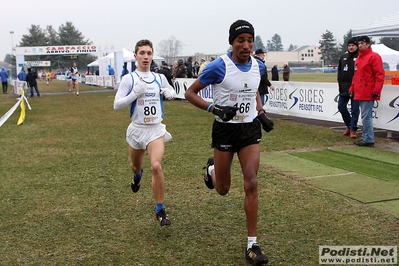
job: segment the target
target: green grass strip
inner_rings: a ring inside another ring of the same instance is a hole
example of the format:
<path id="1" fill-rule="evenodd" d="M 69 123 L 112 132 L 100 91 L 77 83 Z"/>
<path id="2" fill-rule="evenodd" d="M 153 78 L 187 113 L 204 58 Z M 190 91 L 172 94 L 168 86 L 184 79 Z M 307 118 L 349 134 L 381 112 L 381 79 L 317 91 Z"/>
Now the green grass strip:
<path id="1" fill-rule="evenodd" d="M 355 155 L 351 155 L 328 149 L 323 150 L 307 152 L 301 152 L 291 153 L 291 155 L 295 156 L 315 162 L 321 163 L 330 166 L 342 169 L 361 174 L 367 176 L 389 181 L 399 181 L 399 166 L 394 164 L 389 163 L 363 157 Z"/>

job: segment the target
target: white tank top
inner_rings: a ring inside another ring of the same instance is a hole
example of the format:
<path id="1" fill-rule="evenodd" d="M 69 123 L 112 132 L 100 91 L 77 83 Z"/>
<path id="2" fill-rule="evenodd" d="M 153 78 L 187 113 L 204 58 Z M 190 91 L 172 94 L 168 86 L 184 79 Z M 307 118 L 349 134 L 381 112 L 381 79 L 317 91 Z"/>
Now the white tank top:
<path id="1" fill-rule="evenodd" d="M 237 68 L 233 61 L 225 54 L 221 56 L 226 66 L 226 71 L 224 79 L 221 83 L 213 85 L 214 91 L 213 100 L 214 98 L 214 103 L 223 106 L 235 106 L 239 108 L 235 117 L 226 123 L 250 123 L 257 116 L 256 103 L 256 95 L 260 80 L 260 74 L 257 60 L 252 57 L 252 64 L 250 69 L 248 72 L 244 72 Z M 224 122 L 217 116 L 214 118 L 219 122 Z"/>
<path id="2" fill-rule="evenodd" d="M 161 82 L 162 84 L 161 78 L 158 74 L 151 72 L 139 72 L 135 71 L 131 74 L 133 82 L 132 89 L 140 78 L 142 78 L 147 87 L 146 93 L 141 97 L 137 99 L 132 103 L 131 108 L 131 119 L 134 123 L 143 125 L 158 124 L 162 122 L 163 118 L 163 107 L 162 96 L 160 93 L 162 87 Z"/>

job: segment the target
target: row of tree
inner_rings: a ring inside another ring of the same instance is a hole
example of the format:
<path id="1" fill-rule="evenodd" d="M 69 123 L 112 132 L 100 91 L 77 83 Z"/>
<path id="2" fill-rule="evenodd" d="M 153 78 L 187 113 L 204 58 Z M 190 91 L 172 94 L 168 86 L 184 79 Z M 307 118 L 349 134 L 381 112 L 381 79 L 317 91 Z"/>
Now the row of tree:
<path id="1" fill-rule="evenodd" d="M 337 63 L 341 55 L 347 51 L 347 43 L 350 38 L 352 38 L 352 30 L 349 30 L 343 37 L 343 43 L 338 43 L 332 32 L 326 29 L 326 32 L 321 35 L 321 39 L 319 41 L 319 47 L 322 61 L 324 60 L 325 65 L 332 65 Z M 258 34 L 255 38 L 254 43 L 254 50 L 258 49 L 262 49 L 265 51 L 283 51 L 283 47 L 280 35 L 276 34 L 271 38 L 272 39 L 267 41 L 267 47 L 264 46 L 261 38 Z M 379 39 L 379 43 L 381 43 L 394 50 L 399 50 L 399 38 L 389 37 L 383 37 Z M 297 48 L 297 46 L 290 44 L 288 51 L 291 51 Z M 372 40 L 372 44 L 376 42 Z"/>
<path id="2" fill-rule="evenodd" d="M 347 44 L 348 40 L 352 38 L 352 30 L 350 30 L 344 35 L 343 39 L 343 43 L 337 44 L 335 39 L 333 33 L 327 30 L 326 32 L 322 34 L 321 39 L 319 42 L 320 46 L 319 47 L 321 55 L 321 59 L 325 61 L 325 65 L 331 65 L 337 63 L 341 55 L 347 51 Z M 378 43 L 383 44 L 390 48 L 395 50 L 399 50 L 399 38 L 393 37 L 381 37 Z M 371 43 L 374 44 L 375 42 L 371 37 Z"/>
<path id="3" fill-rule="evenodd" d="M 75 45 L 89 45 L 93 43 L 88 39 L 85 39 L 84 35 L 69 21 L 59 27 L 57 31 L 50 25 L 43 29 L 37 25 L 32 25 L 28 30 L 28 34 L 22 36 L 22 40 L 19 44 L 20 47 L 39 46 L 52 46 Z M 319 47 L 321 55 L 321 59 L 328 65 L 336 64 L 342 54 L 346 52 L 347 48 L 347 42 L 352 36 L 352 32 L 350 29 L 343 37 L 343 42 L 339 44 L 331 31 L 327 30 L 321 36 L 319 43 Z M 182 52 L 183 42 L 172 35 L 169 39 L 162 40 L 158 45 L 158 50 L 161 56 L 165 58 L 175 58 Z M 283 51 L 282 39 L 279 34 L 274 34 L 271 39 L 267 41 L 267 47 L 265 47 L 261 38 L 259 35 L 255 36 L 254 45 L 253 50 L 262 49 L 265 51 Z M 61 68 L 65 68 L 71 65 L 72 61 L 61 55 L 55 55 L 49 56 L 43 55 L 41 56 L 26 56 L 26 61 L 51 61 L 52 66 L 58 66 Z M 382 43 L 395 50 L 399 50 L 399 38 L 384 37 L 379 39 L 379 43 Z M 96 59 L 93 55 L 79 55 L 78 67 L 85 69 L 86 65 Z M 8 54 L 5 59 L 6 62 L 15 65 L 15 56 Z M 297 45 L 290 44 L 288 51 L 291 51 L 297 48 Z"/>

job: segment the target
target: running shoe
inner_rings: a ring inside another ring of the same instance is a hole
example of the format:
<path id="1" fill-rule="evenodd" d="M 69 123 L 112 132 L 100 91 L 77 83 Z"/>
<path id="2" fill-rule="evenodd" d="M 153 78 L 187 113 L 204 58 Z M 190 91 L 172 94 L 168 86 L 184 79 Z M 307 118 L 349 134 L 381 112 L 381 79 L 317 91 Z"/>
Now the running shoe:
<path id="1" fill-rule="evenodd" d="M 138 191 L 140 188 L 140 183 L 143 171 L 143 169 L 141 169 L 139 176 L 139 178 L 136 178 L 134 174 L 131 184 L 131 188 L 133 192 L 134 193 L 138 192 Z"/>
<path id="2" fill-rule="evenodd" d="M 266 265 L 268 262 L 268 258 L 262 252 L 259 245 L 256 243 L 252 245 L 252 247 L 247 250 L 246 249 L 245 255 L 246 261 L 254 265 Z"/>
<path id="3" fill-rule="evenodd" d="M 164 208 L 163 208 L 157 213 L 156 214 L 156 219 L 160 222 L 160 226 L 162 227 L 164 226 L 168 226 L 172 223 L 171 222 L 168 218 Z"/>
<path id="4" fill-rule="evenodd" d="M 208 170 L 210 166 L 214 165 L 214 158 L 212 157 L 210 157 L 207 162 L 207 165 L 202 169 L 205 169 L 204 177 L 204 181 L 206 185 L 209 189 L 214 189 L 214 185 L 213 185 L 211 176 L 209 171 Z"/>

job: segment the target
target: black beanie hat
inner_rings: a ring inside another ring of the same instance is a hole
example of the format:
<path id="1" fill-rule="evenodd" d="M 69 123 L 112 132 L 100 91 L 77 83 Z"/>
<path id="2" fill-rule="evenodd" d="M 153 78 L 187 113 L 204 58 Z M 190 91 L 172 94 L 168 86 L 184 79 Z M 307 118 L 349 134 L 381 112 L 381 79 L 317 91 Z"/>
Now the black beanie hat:
<path id="1" fill-rule="evenodd" d="M 353 37 L 349 39 L 347 43 L 347 45 L 352 44 L 356 45 L 357 46 L 358 46 L 357 39 L 356 37 Z"/>
<path id="2" fill-rule="evenodd" d="M 247 21 L 243 20 L 237 20 L 237 21 L 233 23 L 230 27 L 229 32 L 229 44 L 233 44 L 232 43 L 237 36 L 242 33 L 247 33 L 251 34 L 254 39 L 254 29 L 252 25 L 252 24 Z"/>
<path id="3" fill-rule="evenodd" d="M 370 44 L 370 38 L 367 36 L 361 36 L 357 38 L 357 42 L 363 41 L 364 42 L 368 44 Z"/>

